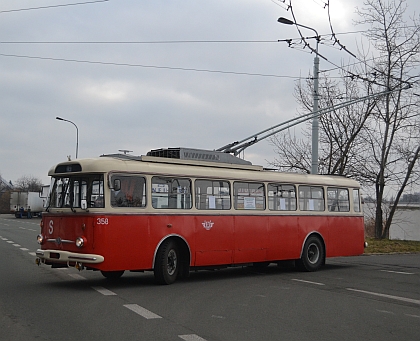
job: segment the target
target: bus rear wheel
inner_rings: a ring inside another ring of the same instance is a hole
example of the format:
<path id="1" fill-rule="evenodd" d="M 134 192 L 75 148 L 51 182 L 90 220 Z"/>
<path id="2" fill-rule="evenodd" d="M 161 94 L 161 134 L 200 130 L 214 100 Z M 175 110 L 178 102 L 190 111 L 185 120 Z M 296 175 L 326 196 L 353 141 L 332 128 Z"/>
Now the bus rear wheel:
<path id="1" fill-rule="evenodd" d="M 174 283 L 178 275 L 181 262 L 179 256 L 179 249 L 176 242 L 172 240 L 166 240 L 161 246 L 158 251 L 156 257 L 154 269 L 154 274 L 156 282 L 160 284 L 170 284 Z"/>
<path id="2" fill-rule="evenodd" d="M 315 236 L 310 236 L 306 241 L 303 250 L 301 258 L 297 261 L 297 265 L 299 269 L 303 271 L 307 271 L 311 272 L 319 270 L 324 263 L 325 256 L 325 252 L 323 244 L 319 237 Z"/>
<path id="3" fill-rule="evenodd" d="M 119 279 L 123 274 L 124 272 L 124 270 L 120 271 L 101 271 L 102 274 L 105 278 L 113 280 Z"/>

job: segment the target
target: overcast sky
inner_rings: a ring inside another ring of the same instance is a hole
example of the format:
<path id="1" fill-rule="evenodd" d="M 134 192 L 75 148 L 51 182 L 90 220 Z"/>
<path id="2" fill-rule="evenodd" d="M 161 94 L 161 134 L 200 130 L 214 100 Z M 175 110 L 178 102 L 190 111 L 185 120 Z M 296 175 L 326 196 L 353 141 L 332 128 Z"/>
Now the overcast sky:
<path id="1" fill-rule="evenodd" d="M 277 23 L 278 17 L 292 17 L 279 0 L 114 0 L 104 1 L 62 0 L 0 0 L 0 176 L 13 182 L 25 175 L 34 176 L 49 184 L 48 170 L 57 163 L 76 156 L 76 128 L 70 123 L 56 120 L 56 115 L 74 122 L 79 130 L 78 158 L 94 157 L 123 149 L 132 150 L 134 155 L 143 155 L 152 149 L 171 147 L 215 149 L 258 132 L 295 116 L 299 108 L 293 94 L 296 82 L 312 73 L 314 56 L 309 50 L 293 49 L 280 40 L 299 37 L 296 27 Z M 330 0 L 333 27 L 341 42 L 356 53 L 356 44 L 361 38 L 360 27 L 354 26 L 355 7 L 363 4 L 358 0 Z M 326 40 L 330 31 L 327 12 L 321 0 L 293 0 L 293 7 L 297 22 L 315 28 Z M 320 70 L 331 69 L 338 65 L 356 62 L 349 54 L 327 44 L 321 44 L 318 51 L 332 63 L 321 59 Z M 245 158 L 256 164 L 265 165 L 275 157 L 273 148 L 267 140 L 245 150 Z M 409 14 L 419 10 L 418 0 L 408 0 Z M 311 30 L 301 30 L 305 36 L 314 36 Z M 298 125 L 294 130 L 298 135 L 303 127 Z"/>

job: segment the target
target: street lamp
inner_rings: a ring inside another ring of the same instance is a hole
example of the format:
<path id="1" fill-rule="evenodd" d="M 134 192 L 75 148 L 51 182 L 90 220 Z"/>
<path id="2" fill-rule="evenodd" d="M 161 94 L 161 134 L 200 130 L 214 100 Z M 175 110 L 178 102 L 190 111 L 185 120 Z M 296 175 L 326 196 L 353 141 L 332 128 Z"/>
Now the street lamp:
<path id="1" fill-rule="evenodd" d="M 311 174 L 318 174 L 318 150 L 319 130 L 318 107 L 318 91 L 319 69 L 319 57 L 318 50 L 319 40 L 319 36 L 316 30 L 310 27 L 303 25 L 297 23 L 286 18 L 280 17 L 277 21 L 280 23 L 290 25 L 295 25 L 314 31 L 316 35 L 316 45 L 314 63 L 314 83 L 313 104 L 312 135 L 312 161 Z"/>
<path id="2" fill-rule="evenodd" d="M 78 129 L 77 125 L 73 122 L 69 120 L 59 117 L 56 117 L 57 120 L 68 122 L 74 125 L 76 129 L 76 160 L 78 157 Z"/>

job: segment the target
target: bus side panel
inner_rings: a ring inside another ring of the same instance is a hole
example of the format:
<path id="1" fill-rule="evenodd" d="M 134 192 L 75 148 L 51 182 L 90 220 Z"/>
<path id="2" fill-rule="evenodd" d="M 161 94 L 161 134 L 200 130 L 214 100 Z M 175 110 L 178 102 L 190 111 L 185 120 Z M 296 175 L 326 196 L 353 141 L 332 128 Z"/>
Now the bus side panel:
<path id="1" fill-rule="evenodd" d="M 327 257 L 346 256 L 350 256 L 363 254 L 364 250 L 364 224 L 363 217 L 336 217 L 329 217 L 329 238 L 330 242 L 327 246 Z"/>
<path id="2" fill-rule="evenodd" d="M 150 235 L 148 217 L 144 215 L 111 215 L 113 216 L 96 217 L 95 226 L 95 253 L 105 256 L 105 261 L 97 266 L 100 270 L 109 271 L 127 270 L 150 269 L 152 265 L 153 255 L 153 251 L 150 251 Z"/>
<path id="3" fill-rule="evenodd" d="M 267 256 L 268 260 L 279 260 L 296 259 L 300 257 L 300 251 L 301 247 L 298 242 L 298 216 L 284 216 L 278 215 L 278 216 L 269 216 L 268 239 L 268 247 Z"/>
<path id="4" fill-rule="evenodd" d="M 267 260 L 268 230 L 268 216 L 245 216 L 234 216 L 234 229 L 235 227 L 234 236 L 235 243 L 234 258 L 234 263 L 237 264 L 251 262 L 262 262 Z"/>
<path id="5" fill-rule="evenodd" d="M 234 237 L 234 220 L 233 216 L 225 216 L 197 216 L 194 218 L 195 234 L 195 261 L 191 263 L 195 266 L 204 266 L 214 265 L 233 264 Z"/>

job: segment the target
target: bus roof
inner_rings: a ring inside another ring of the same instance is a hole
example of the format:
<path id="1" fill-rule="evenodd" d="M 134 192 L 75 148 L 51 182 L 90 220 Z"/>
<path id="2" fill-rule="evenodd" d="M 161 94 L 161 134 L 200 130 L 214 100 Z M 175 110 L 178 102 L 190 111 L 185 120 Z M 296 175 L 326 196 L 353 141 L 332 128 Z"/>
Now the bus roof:
<path id="1" fill-rule="evenodd" d="M 291 183 L 312 184 L 317 184 L 358 188 L 360 187 L 358 182 L 343 176 L 331 175 L 319 175 L 279 172 L 265 169 L 261 166 L 254 165 L 221 163 L 204 161 L 185 160 L 151 156 L 133 156 L 121 154 L 114 154 L 112 155 L 103 155 L 97 158 L 89 158 L 63 162 L 52 167 L 49 171 L 48 176 L 67 176 L 85 173 L 133 173 L 155 175 L 167 175 L 200 178 L 252 181 L 261 181 Z"/>

